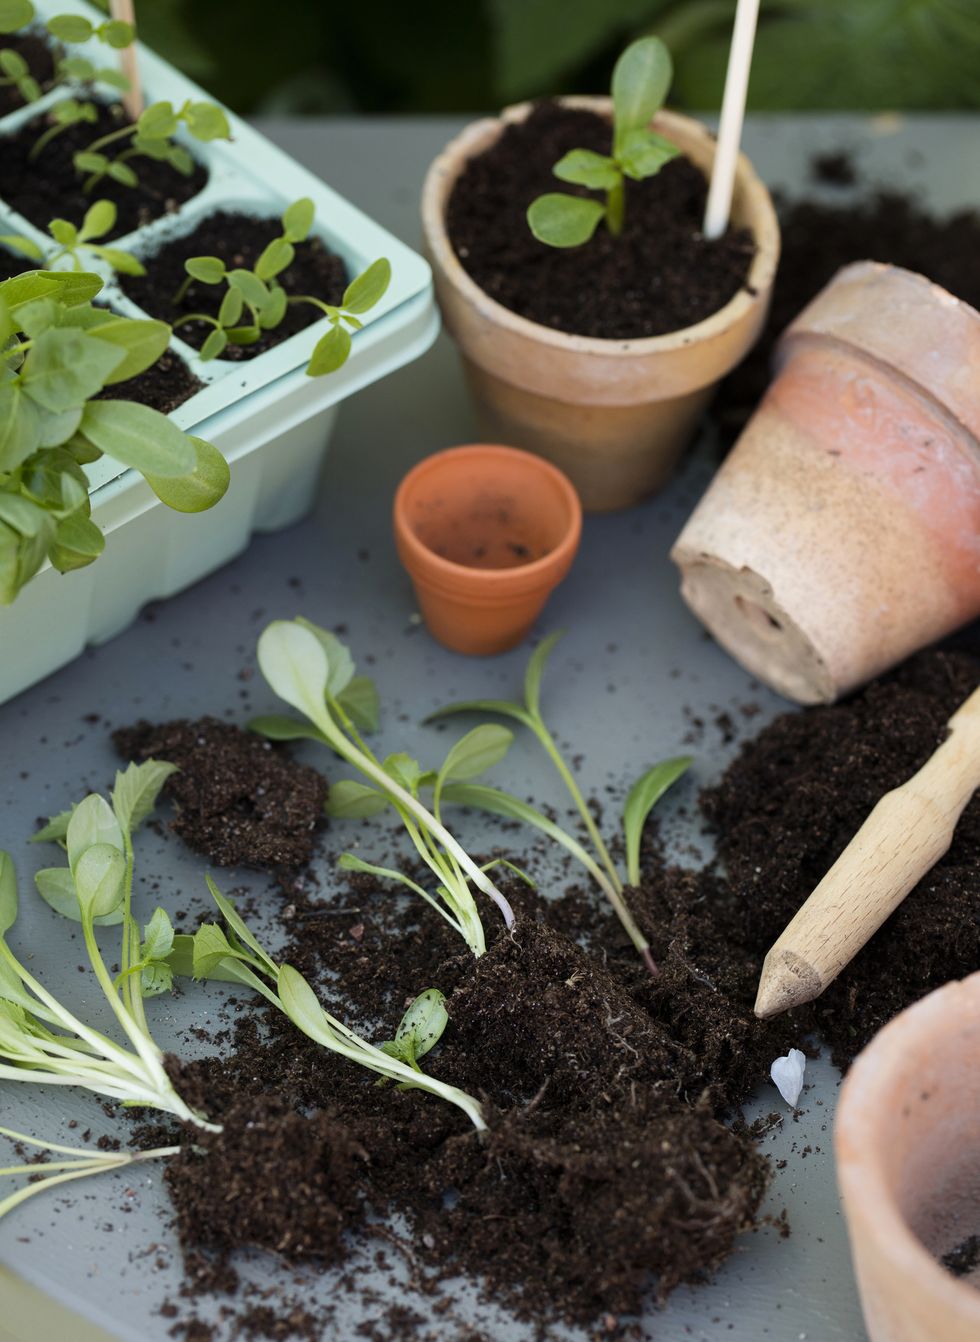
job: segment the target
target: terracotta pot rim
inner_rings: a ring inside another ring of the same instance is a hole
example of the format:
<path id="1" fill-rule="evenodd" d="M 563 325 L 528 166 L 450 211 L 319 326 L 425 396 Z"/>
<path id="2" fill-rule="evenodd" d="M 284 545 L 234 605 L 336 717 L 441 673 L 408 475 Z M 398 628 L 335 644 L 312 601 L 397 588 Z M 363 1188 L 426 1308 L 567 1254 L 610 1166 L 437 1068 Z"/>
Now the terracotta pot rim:
<path id="1" fill-rule="evenodd" d="M 393 511 L 396 535 L 404 564 L 414 580 L 428 587 L 456 595 L 465 587 L 468 601 L 487 605 L 510 601 L 517 594 L 548 585 L 557 585 L 569 567 L 580 542 L 582 523 L 582 506 L 577 492 L 568 477 L 558 468 L 535 454 L 505 445 L 472 443 L 441 450 L 423 459 L 402 478 L 396 492 Z M 426 479 L 449 465 L 477 457 L 489 457 L 517 464 L 528 473 L 548 478 L 555 486 L 567 508 L 568 523 L 558 544 L 539 559 L 507 569 L 481 569 L 457 563 L 437 554 L 420 540 L 406 518 L 409 494 Z"/>
<path id="2" fill-rule="evenodd" d="M 980 1025 L 980 972 L 962 980 L 953 981 L 926 996 L 888 1023 L 859 1056 L 843 1084 L 835 1123 L 834 1142 L 838 1179 L 849 1221 L 856 1213 L 861 1223 L 861 1235 L 875 1239 L 877 1252 L 888 1258 L 895 1271 L 921 1282 L 949 1313 L 980 1326 L 980 1291 L 945 1270 L 913 1232 L 886 1179 L 881 1159 L 880 1104 L 879 1092 L 887 1087 L 888 1079 L 906 1063 L 910 1042 L 931 1040 L 937 1033 L 949 1032 L 949 1021 L 959 1007 L 967 1009 Z M 851 1189 L 851 1180 L 860 1180 L 860 1188 Z M 848 1206 L 849 1194 L 854 1197 L 853 1207 Z"/>
<path id="3" fill-rule="evenodd" d="M 565 352 L 621 358 L 625 356 L 647 357 L 685 347 L 735 326 L 771 287 L 779 257 L 780 239 L 778 220 L 768 192 L 744 153 L 739 154 L 736 172 L 736 188 L 751 198 L 753 219 L 748 224 L 757 248 L 743 285 L 725 305 L 696 324 L 657 336 L 637 338 L 602 338 L 571 334 L 538 323 L 513 312 L 488 295 L 466 271 L 452 247 L 444 221 L 444 203 L 466 160 L 487 147 L 488 134 L 527 117 L 534 104 L 528 101 L 506 107 L 500 115 L 470 122 L 430 164 L 422 189 L 421 210 L 426 243 L 435 262 L 464 299 L 513 333 Z M 713 147 L 716 139 L 698 119 L 663 109 L 651 123 L 668 136 L 677 138 L 687 157 L 689 144 L 698 140 Z M 565 106 L 587 108 L 607 117 L 611 111 L 611 98 L 576 94 L 553 100 Z"/>

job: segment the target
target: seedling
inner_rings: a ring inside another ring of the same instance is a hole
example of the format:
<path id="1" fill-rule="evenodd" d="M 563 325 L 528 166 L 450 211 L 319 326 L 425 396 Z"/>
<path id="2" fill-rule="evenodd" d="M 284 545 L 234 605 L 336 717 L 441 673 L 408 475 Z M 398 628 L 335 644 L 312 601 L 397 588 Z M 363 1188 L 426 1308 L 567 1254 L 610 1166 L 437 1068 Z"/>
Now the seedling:
<path id="1" fill-rule="evenodd" d="M 447 1021 L 442 995 L 432 988 L 417 998 L 401 1021 L 394 1041 L 376 1047 L 365 1041 L 323 1008 L 308 981 L 293 966 L 278 963 L 269 955 L 241 917 L 231 900 L 224 897 L 209 876 L 207 884 L 224 920 L 224 928 L 215 923 L 204 923 L 193 936 L 176 936 L 170 960 L 173 971 L 200 979 L 219 979 L 250 987 L 283 1013 L 314 1042 L 406 1088 L 422 1089 L 455 1105 L 465 1113 L 479 1132 L 487 1128 L 480 1105 L 471 1095 L 423 1073 L 417 1062 L 439 1039 Z"/>
<path id="2" fill-rule="evenodd" d="M 692 761 L 688 755 L 667 760 L 650 768 L 631 787 L 624 808 L 622 824 L 626 856 L 626 879 L 625 883 L 598 828 L 595 820 L 540 711 L 541 682 L 546 663 L 561 634 L 556 633 L 543 640 L 531 657 L 525 674 L 523 703 L 504 700 L 472 700 L 449 705 L 432 714 L 428 722 L 458 713 L 487 713 L 515 720 L 533 733 L 557 771 L 579 813 L 593 847 L 594 854 L 537 809 L 500 790 L 480 784 L 458 782 L 443 790 L 444 799 L 533 825 L 561 845 L 586 867 L 613 907 L 624 928 L 652 974 L 658 973 L 648 942 L 634 920 L 625 899 L 625 885 L 638 886 L 640 879 L 640 848 L 644 824 L 653 807 L 671 785 L 686 772 Z"/>
<path id="3" fill-rule="evenodd" d="M 71 44 L 84 43 L 94 38 L 117 50 L 125 48 L 134 40 L 135 32 L 130 24 L 117 20 L 109 19 L 95 25 L 81 15 L 67 14 L 54 17 L 45 24 L 49 34 L 58 41 Z M 56 83 L 104 83 L 121 91 L 128 90 L 128 82 L 118 69 L 112 68 L 97 68 L 92 61 L 80 56 L 66 56 L 58 62 Z M 0 49 L 0 86 L 14 86 L 25 103 L 35 102 L 41 95 L 41 89 L 22 56 L 12 49 Z M 9 34 L 35 21 L 36 12 L 30 0 L 0 0 L 0 33 Z"/>
<path id="4" fill-rule="evenodd" d="M 603 200 L 557 192 L 545 194 L 532 202 L 526 214 L 533 236 L 549 246 L 564 248 L 579 246 L 590 240 L 603 219 L 611 235 L 618 236 L 622 232 L 625 215 L 626 178 L 636 182 L 652 176 L 680 152 L 674 144 L 649 129 L 650 122 L 663 105 L 672 79 L 672 62 L 666 46 L 656 37 L 643 37 L 629 46 L 618 59 L 612 76 L 613 126 L 612 154 L 604 155 L 588 149 L 572 149 L 554 165 L 553 174 L 561 180 L 605 193 Z"/>
<path id="5" fill-rule="evenodd" d="M 360 316 L 375 306 L 387 290 L 390 280 L 390 263 L 382 257 L 348 285 L 338 307 L 310 295 L 287 296 L 277 277 L 287 270 L 295 258 L 295 244 L 306 240 L 313 224 L 314 208 L 312 200 L 303 198 L 291 204 L 282 216 L 282 234 L 267 245 L 252 270 L 241 268 L 227 270 L 222 259 L 212 256 L 189 258 L 185 263 L 186 277 L 174 297 L 175 307 L 181 303 L 192 283 L 223 287 L 225 291 L 216 314 L 196 311 L 182 316 L 174 323 L 175 329 L 190 322 L 201 322 L 213 327 L 200 350 L 203 361 L 220 356 L 230 343 L 243 346 L 255 344 L 265 332 L 279 327 L 291 304 L 309 304 L 320 310 L 330 323 L 330 330 L 317 342 L 306 371 L 310 377 L 333 372 L 345 363 L 351 350 L 351 331 L 361 330 Z"/>
<path id="6" fill-rule="evenodd" d="M 171 331 L 164 322 L 130 319 L 93 306 L 91 301 L 102 289 L 102 279 L 88 272 L 30 271 L 0 283 L 0 605 L 10 604 L 47 558 L 62 574 L 92 563 L 104 549 L 104 537 L 92 520 L 84 465 L 105 455 L 140 472 L 163 503 L 181 512 L 199 512 L 214 505 L 223 495 L 230 479 L 227 462 L 211 444 L 182 432 L 164 415 L 136 402 L 95 399 L 103 387 L 127 380 L 154 364 L 167 347 Z"/>
<path id="7" fill-rule="evenodd" d="M 347 816 L 371 816 L 390 804 L 395 808 L 417 852 L 438 882 L 435 897 L 417 883 L 393 870 L 375 867 L 348 853 L 342 861 L 348 869 L 370 871 L 401 882 L 437 910 L 465 941 L 476 957 L 486 952 L 485 933 L 470 883 L 496 903 L 508 927 L 514 925 L 513 909 L 482 867 L 477 866 L 439 819 L 441 796 L 450 779 L 473 777 L 505 754 L 513 734 L 498 726 L 476 731 L 455 746 L 437 775 L 426 775 L 407 754 L 394 754 L 380 761 L 360 735 L 357 718 L 364 722 L 364 704 L 368 702 L 376 718 L 377 702 L 357 681 L 350 651 L 332 634 L 302 619 L 272 622 L 259 638 L 258 663 L 269 686 L 313 725 L 278 716 L 257 719 L 249 726 L 272 739 L 310 738 L 332 748 L 368 781 L 333 785 L 333 798 Z M 429 780 L 434 784 L 434 815 L 419 801 L 419 788 Z"/>
<path id="8" fill-rule="evenodd" d="M 52 240 L 60 249 L 48 258 L 46 268 L 53 269 L 63 258 L 70 258 L 73 269 L 78 273 L 86 268 L 82 252 L 97 257 L 117 272 L 138 276 L 146 274 L 145 269 L 136 257 L 122 249 L 99 244 L 96 240 L 110 234 L 116 225 L 117 206 L 110 200 L 101 200 L 94 203 L 87 211 L 80 228 L 63 219 L 55 219 L 50 222 L 48 232 Z M 20 235 L 0 235 L 0 244 L 32 260 L 44 262 L 44 251 L 35 241 Z"/>

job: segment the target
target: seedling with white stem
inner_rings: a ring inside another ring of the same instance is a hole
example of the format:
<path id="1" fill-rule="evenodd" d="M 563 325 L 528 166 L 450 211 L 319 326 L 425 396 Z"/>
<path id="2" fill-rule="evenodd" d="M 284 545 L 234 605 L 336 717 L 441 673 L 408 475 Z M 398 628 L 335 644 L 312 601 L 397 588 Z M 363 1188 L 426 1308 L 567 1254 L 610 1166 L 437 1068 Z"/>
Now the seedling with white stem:
<path id="1" fill-rule="evenodd" d="M 348 649 L 334 635 L 302 619 L 274 622 L 263 632 L 258 645 L 259 666 L 270 687 L 309 721 L 313 728 L 289 718 L 265 717 L 250 723 L 253 729 L 274 739 L 311 738 L 331 747 L 367 781 L 342 784 L 349 814 L 372 814 L 390 804 L 400 817 L 419 856 L 437 879 L 437 898 L 402 874 L 372 866 L 350 855 L 345 862 L 350 868 L 370 871 L 400 880 L 436 909 L 452 925 L 477 957 L 486 952 L 485 932 L 470 884 L 497 903 L 508 928 L 515 922 L 512 907 L 487 874 L 468 854 L 440 820 L 441 795 L 450 778 L 473 777 L 505 754 L 513 734 L 501 728 L 489 728 L 458 745 L 455 759 L 448 758 L 435 782 L 433 812 L 419 800 L 419 787 L 430 780 L 408 755 L 397 754 L 380 761 L 361 736 L 355 714 L 363 715 L 363 705 L 370 702 L 376 715 L 376 703 L 361 683 L 356 690 L 361 706 L 352 713 L 348 696 L 356 685 L 355 667 Z"/>
<path id="2" fill-rule="evenodd" d="M 58 263 L 66 259 L 70 260 L 72 269 L 77 273 L 87 270 L 83 253 L 96 257 L 119 273 L 141 276 L 147 272 L 137 258 L 123 249 L 102 244 L 98 240 L 111 234 L 115 227 L 117 216 L 117 207 L 111 200 L 104 199 L 95 202 L 87 211 L 80 227 L 62 218 L 53 219 L 48 226 L 49 236 L 59 249 L 50 255 L 46 262 L 43 249 L 33 240 L 17 234 L 0 235 L 0 244 L 31 260 L 41 262 L 44 269 L 58 269 Z"/>

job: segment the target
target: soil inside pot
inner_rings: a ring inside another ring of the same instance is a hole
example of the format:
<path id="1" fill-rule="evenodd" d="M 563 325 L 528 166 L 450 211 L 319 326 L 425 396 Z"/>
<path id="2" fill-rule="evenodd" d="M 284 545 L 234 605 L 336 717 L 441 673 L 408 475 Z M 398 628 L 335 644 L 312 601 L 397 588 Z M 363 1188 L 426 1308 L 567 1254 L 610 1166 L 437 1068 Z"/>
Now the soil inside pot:
<path id="1" fill-rule="evenodd" d="M 469 160 L 454 186 L 447 205 L 446 224 L 451 243 L 464 268 L 488 295 L 522 317 L 572 334 L 611 339 L 630 339 L 661 335 L 695 324 L 722 308 L 744 284 L 756 247 L 747 230 L 730 229 L 720 240 L 708 241 L 700 234 L 708 185 L 702 172 L 684 156 L 669 162 L 657 175 L 640 182 L 626 181 L 626 217 L 621 236 L 614 238 L 602 223 L 590 243 L 571 249 L 553 249 L 534 239 L 525 213 L 533 200 L 544 193 L 559 191 L 596 198 L 596 193 L 555 179 L 551 168 L 571 148 L 586 148 L 608 155 L 611 144 L 610 123 L 592 112 L 542 102 L 522 123 L 508 125 L 492 147 Z"/>
<path id="2" fill-rule="evenodd" d="M 869 199 L 849 205 L 811 201 L 776 201 L 782 236 L 782 248 L 767 324 L 757 345 L 743 363 L 723 382 L 711 411 L 729 444 L 742 429 L 767 388 L 774 345 L 786 326 L 844 265 L 868 258 L 921 273 L 980 311 L 980 211 L 962 209 L 942 219 L 928 214 L 915 198 L 891 191 L 874 193 Z M 837 177 L 854 169 L 844 155 L 836 155 Z M 821 180 L 827 180 L 819 161 L 814 165 Z"/>
<path id="3" fill-rule="evenodd" d="M 191 233 L 167 240 L 147 261 L 147 276 L 120 278 L 127 295 L 151 315 L 172 324 L 182 316 L 201 311 L 216 316 L 226 287 L 192 283 L 178 305 L 173 300 L 186 278 L 184 261 L 197 256 L 217 256 L 230 268 L 252 268 L 268 243 L 282 234 L 281 221 L 222 211 L 204 218 Z M 344 263 L 317 236 L 295 246 L 295 260 L 277 279 L 288 296 L 311 295 L 333 305 L 340 302 L 348 279 Z M 310 304 L 290 304 L 282 323 L 251 346 L 228 345 L 221 358 L 236 360 L 252 359 L 324 317 L 321 312 Z M 179 326 L 179 337 L 199 349 L 213 328 L 202 321 Z"/>
<path id="4" fill-rule="evenodd" d="M 104 388 L 95 399 L 121 399 L 135 401 L 166 414 L 176 409 L 202 388 L 204 384 L 194 374 L 186 363 L 176 352 L 167 349 L 156 362 L 137 376 Z"/>
<path id="5" fill-rule="evenodd" d="M 51 46 L 41 33 L 28 30 L 24 32 L 11 34 L 0 34 L 0 50 L 12 51 L 22 57 L 27 64 L 30 73 L 39 83 L 43 92 L 49 88 L 54 76 L 54 58 Z M 0 116 L 4 116 L 24 106 L 24 101 L 15 85 L 6 84 L 0 87 Z"/>
<path id="6" fill-rule="evenodd" d="M 172 827 L 190 846 L 221 866 L 254 866 L 276 870 L 294 868 L 310 862 L 317 825 L 322 821 L 328 784 L 316 771 L 291 760 L 281 748 L 263 738 L 207 716 L 195 721 L 180 720 L 156 726 L 143 722 L 113 732 L 113 742 L 124 759 L 140 761 L 152 758 L 177 764 L 179 771 L 168 778 L 163 791 L 175 804 L 177 815 Z"/>
<path id="7" fill-rule="evenodd" d="M 52 219 L 60 216 L 79 226 L 88 208 L 98 199 L 111 199 L 117 206 L 118 216 L 113 235 L 118 237 L 173 211 L 203 189 L 209 173 L 196 159 L 192 173 L 186 177 L 166 163 L 141 156 L 129 161 L 139 179 L 137 187 L 126 187 L 105 176 L 89 194 L 83 190 L 84 176 L 76 171 L 71 158 L 102 136 L 130 123 L 120 104 L 98 104 L 98 123 L 77 123 L 55 137 L 34 160 L 29 157 L 34 143 L 50 124 L 47 114 L 30 120 L 11 135 L 0 141 L 0 197 L 38 227 L 45 230 Z"/>

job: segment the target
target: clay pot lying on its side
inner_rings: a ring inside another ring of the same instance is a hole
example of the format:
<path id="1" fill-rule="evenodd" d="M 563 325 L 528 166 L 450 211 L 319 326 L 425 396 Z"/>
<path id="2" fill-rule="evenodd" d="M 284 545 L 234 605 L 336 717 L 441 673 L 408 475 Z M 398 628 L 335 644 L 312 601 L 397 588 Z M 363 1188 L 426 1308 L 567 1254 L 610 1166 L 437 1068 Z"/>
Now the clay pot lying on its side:
<path id="1" fill-rule="evenodd" d="M 779 252 L 778 224 L 769 194 L 744 155 L 738 161 L 732 212 L 733 225 L 750 229 L 758 247 L 744 286 L 723 308 L 702 322 L 666 335 L 628 341 L 570 335 L 518 316 L 489 297 L 469 276 L 454 253 L 445 228 L 446 203 L 466 162 L 493 144 L 507 123 L 526 119 L 532 105 L 522 104 L 468 126 L 431 165 L 423 188 L 422 215 L 426 251 L 433 268 L 436 293 L 446 327 L 460 346 L 467 377 L 489 437 L 541 453 L 569 475 L 588 510 L 609 510 L 633 505 L 665 484 L 701 418 L 717 382 L 747 354 L 764 324 Z M 699 121 L 662 111 L 651 124 L 708 175 L 715 154 L 715 139 Z M 612 116 L 609 98 L 563 98 L 562 104 Z"/>
<path id="2" fill-rule="evenodd" d="M 394 524 L 398 555 L 412 579 L 425 623 L 433 636 L 451 650 L 476 655 L 501 653 L 524 640 L 554 587 L 566 576 L 577 550 L 581 532 L 581 507 L 574 487 L 558 469 L 532 454 L 497 445 L 468 445 L 437 453 L 418 464 L 403 478 L 395 497 Z"/>
<path id="3" fill-rule="evenodd" d="M 870 1342 L 976 1342 L 980 1335 L 980 1271 L 959 1280 L 936 1259 L 980 1236 L 980 973 L 937 990 L 889 1022 L 857 1059 L 843 1086 L 834 1127 L 838 1176 Z"/>
<path id="4" fill-rule="evenodd" d="M 671 553 L 682 572 L 682 595 L 718 641 L 758 678 L 801 703 L 829 702 L 980 614 L 980 314 L 918 274 L 868 261 L 845 267 L 789 327 L 777 348 L 776 376 L 759 408 L 688 522 Z"/>

